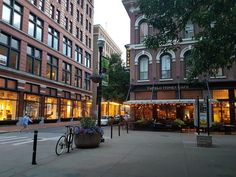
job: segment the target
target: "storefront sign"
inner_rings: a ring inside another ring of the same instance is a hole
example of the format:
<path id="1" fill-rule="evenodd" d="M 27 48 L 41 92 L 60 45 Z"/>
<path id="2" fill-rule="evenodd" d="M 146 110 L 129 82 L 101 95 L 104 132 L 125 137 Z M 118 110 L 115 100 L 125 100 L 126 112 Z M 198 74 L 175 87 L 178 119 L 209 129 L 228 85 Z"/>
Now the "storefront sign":
<path id="1" fill-rule="evenodd" d="M 177 90 L 178 89 L 178 85 L 168 85 L 170 86 L 166 85 L 160 85 L 153 87 L 151 86 L 147 87 L 148 92 L 149 91 L 154 90 L 158 91 L 159 90 Z M 180 84 L 179 89 L 187 89 L 190 87 L 187 85 L 181 85 Z"/>
<path id="2" fill-rule="evenodd" d="M 199 122 L 200 120 L 199 124 L 201 128 L 202 127 L 206 128 L 207 126 L 207 105 L 206 101 L 202 102 L 199 102 Z M 209 127 L 211 127 L 212 123 L 212 116 L 211 111 L 212 113 L 212 106 L 210 102 L 208 107 L 209 111 Z M 195 114 L 196 116 L 195 117 L 194 124 L 197 128 L 198 124 L 197 108 L 197 105 L 195 105 Z"/>

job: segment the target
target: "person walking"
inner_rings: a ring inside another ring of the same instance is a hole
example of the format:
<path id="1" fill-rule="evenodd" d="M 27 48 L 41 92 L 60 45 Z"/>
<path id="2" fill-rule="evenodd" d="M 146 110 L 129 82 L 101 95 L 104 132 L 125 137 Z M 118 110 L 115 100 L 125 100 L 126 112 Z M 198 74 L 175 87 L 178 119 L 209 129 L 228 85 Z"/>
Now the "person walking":
<path id="1" fill-rule="evenodd" d="M 29 122 L 33 123 L 31 122 L 33 122 L 31 118 L 30 118 L 26 113 L 22 119 L 22 124 L 23 128 L 19 131 L 22 132 L 22 130 L 27 129 Z"/>

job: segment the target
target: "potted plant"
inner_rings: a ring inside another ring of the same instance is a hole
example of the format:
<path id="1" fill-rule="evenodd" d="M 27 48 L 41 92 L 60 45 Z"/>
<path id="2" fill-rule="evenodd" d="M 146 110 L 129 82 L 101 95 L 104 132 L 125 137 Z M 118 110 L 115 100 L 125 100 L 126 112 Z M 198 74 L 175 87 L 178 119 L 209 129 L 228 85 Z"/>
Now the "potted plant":
<path id="1" fill-rule="evenodd" d="M 74 130 L 74 142 L 76 147 L 79 148 L 94 148 L 99 146 L 101 141 L 101 137 L 102 137 L 104 133 L 101 127 L 95 125 L 96 120 L 90 117 L 85 117 L 80 120 L 80 126 L 76 126 Z"/>
<path id="2" fill-rule="evenodd" d="M 182 132 L 182 128 L 185 126 L 185 122 L 184 121 L 180 119 L 176 119 L 174 122 L 174 123 L 180 131 L 181 132 Z"/>
<path id="3" fill-rule="evenodd" d="M 94 73 L 94 74 L 90 76 L 90 79 L 95 83 L 99 83 L 100 82 L 102 78 L 98 73 Z"/>

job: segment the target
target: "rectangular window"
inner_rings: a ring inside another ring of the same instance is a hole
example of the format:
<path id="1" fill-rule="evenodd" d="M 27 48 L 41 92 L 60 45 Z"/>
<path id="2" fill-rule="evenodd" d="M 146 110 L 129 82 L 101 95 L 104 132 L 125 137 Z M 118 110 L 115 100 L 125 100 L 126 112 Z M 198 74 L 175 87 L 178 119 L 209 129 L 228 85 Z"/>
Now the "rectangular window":
<path id="1" fill-rule="evenodd" d="M 89 8 L 89 16 L 91 19 L 92 15 L 92 10 L 93 9 Z"/>
<path id="2" fill-rule="evenodd" d="M 77 11 L 77 22 L 81 21 L 80 20 L 80 13 L 78 9 Z"/>
<path id="3" fill-rule="evenodd" d="M 85 72 L 85 89 L 87 90 L 91 90 L 91 88 L 90 83 L 91 85 L 90 77 L 91 75 L 89 73 Z"/>
<path id="4" fill-rule="evenodd" d="M 85 45 L 88 46 L 88 36 L 86 34 L 85 39 Z"/>
<path id="5" fill-rule="evenodd" d="M 84 31 L 80 30 L 80 41 L 83 42 L 83 32 Z"/>
<path id="6" fill-rule="evenodd" d="M 76 44 L 75 53 L 75 61 L 79 63 L 82 63 L 82 57 L 83 49 L 77 45 Z"/>
<path id="7" fill-rule="evenodd" d="M 65 17 L 64 26 L 67 31 L 68 29 L 68 19 L 69 18 Z"/>
<path id="8" fill-rule="evenodd" d="M 54 13 L 55 9 L 53 5 L 50 5 L 50 9 L 49 14 L 50 14 L 50 18 L 54 19 Z"/>
<path id="9" fill-rule="evenodd" d="M 59 49 L 59 32 L 57 31 L 53 28 L 49 26 L 48 31 L 48 46 L 49 46 L 58 51 Z"/>
<path id="10" fill-rule="evenodd" d="M 91 68 L 91 55 L 87 52 L 85 52 L 85 65 L 87 68 Z"/>
<path id="11" fill-rule="evenodd" d="M 91 48 L 91 38 L 89 38 L 89 48 Z"/>
<path id="12" fill-rule="evenodd" d="M 83 25 L 83 14 L 80 14 L 80 24 Z"/>
<path id="13" fill-rule="evenodd" d="M 223 74 L 223 69 L 221 68 L 216 69 L 212 70 L 213 74 L 212 72 L 212 77 L 217 77 L 215 78 L 220 77 L 221 77 L 225 74 Z"/>
<path id="14" fill-rule="evenodd" d="M 89 31 L 91 34 L 92 27 L 91 23 L 89 23 Z"/>
<path id="15" fill-rule="evenodd" d="M 7 0 L 6 2 L 6 0 L 3 2 L 2 15 L 2 20 L 6 22 L 19 29 L 21 29 L 22 18 L 23 12 L 23 7 L 13 0 Z"/>
<path id="16" fill-rule="evenodd" d="M 51 55 L 47 55 L 47 63 L 46 76 L 47 78 L 53 80 L 57 81 L 58 79 L 58 59 L 55 57 Z"/>
<path id="17" fill-rule="evenodd" d="M 82 9 L 83 9 L 84 5 L 84 0 L 81 0 L 80 4 Z"/>
<path id="18" fill-rule="evenodd" d="M 0 35 L 0 65 L 6 66 L 14 69 L 18 69 L 19 60 L 20 52 L 20 41 L 14 38 L 13 37 L 1 32 Z"/>
<path id="19" fill-rule="evenodd" d="M 30 12 L 29 19 L 29 23 L 28 34 L 33 37 L 40 41 L 42 41 L 43 37 L 43 21 L 39 18 L 33 14 L 31 13 Z"/>
<path id="20" fill-rule="evenodd" d="M 229 95 L 228 90 L 213 90 L 213 99 L 229 99 Z"/>
<path id="21" fill-rule="evenodd" d="M 184 34 L 184 38 L 190 38 L 194 37 L 194 25 L 189 21 L 186 25 L 184 31 L 185 29 Z"/>
<path id="22" fill-rule="evenodd" d="M 76 38 L 79 38 L 79 29 L 80 28 L 76 27 Z"/>
<path id="23" fill-rule="evenodd" d="M 40 76 L 41 74 L 41 65 L 42 51 L 36 48 L 31 46 L 27 46 L 27 53 L 26 68 L 26 72 L 36 75 Z"/>
<path id="24" fill-rule="evenodd" d="M 56 11 L 55 19 L 57 23 L 60 23 L 60 12 L 61 11 L 57 10 Z"/>
<path id="25" fill-rule="evenodd" d="M 86 18 L 86 30 L 88 30 L 88 20 Z"/>
<path id="26" fill-rule="evenodd" d="M 73 17 L 73 5 L 74 4 L 70 3 L 70 13 Z"/>
<path id="27" fill-rule="evenodd" d="M 82 70 L 78 68 L 76 68 L 74 78 L 74 85 L 77 87 L 82 88 Z"/>
<path id="28" fill-rule="evenodd" d="M 36 6 L 37 5 L 37 1 L 35 0 L 29 0 L 32 4 Z"/>
<path id="29" fill-rule="evenodd" d="M 89 7 L 87 3 L 86 5 L 86 13 L 88 16 L 89 12 Z"/>
<path id="30" fill-rule="evenodd" d="M 46 0 L 39 0 L 38 3 L 38 8 L 42 11 L 44 11 L 44 6 L 45 2 L 44 1 Z"/>
<path id="31" fill-rule="evenodd" d="M 66 0 L 65 7 L 66 7 L 66 11 L 69 11 L 69 0 Z"/>
<path id="32" fill-rule="evenodd" d="M 70 21 L 69 26 L 69 31 L 71 34 L 73 30 L 73 26 L 72 21 Z"/>
<path id="33" fill-rule="evenodd" d="M 70 85 L 71 83 L 71 65 L 65 62 L 63 62 L 62 69 L 62 82 L 63 82 Z"/>
<path id="34" fill-rule="evenodd" d="M 67 38 L 68 37 L 63 37 L 63 54 L 71 58 L 72 56 L 72 41 Z"/>

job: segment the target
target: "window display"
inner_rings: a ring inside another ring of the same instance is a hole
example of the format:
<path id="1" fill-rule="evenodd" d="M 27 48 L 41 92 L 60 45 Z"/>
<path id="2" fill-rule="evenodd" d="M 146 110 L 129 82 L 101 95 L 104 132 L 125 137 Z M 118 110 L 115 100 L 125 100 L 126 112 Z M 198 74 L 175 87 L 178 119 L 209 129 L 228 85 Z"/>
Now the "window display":
<path id="1" fill-rule="evenodd" d="M 17 93 L 8 91 L 0 90 L 0 120 L 16 120 L 17 105 L 18 101 L 17 97 Z"/>
<path id="2" fill-rule="evenodd" d="M 47 97 L 45 97 L 45 102 L 44 115 L 45 119 L 57 119 L 57 98 Z"/>

